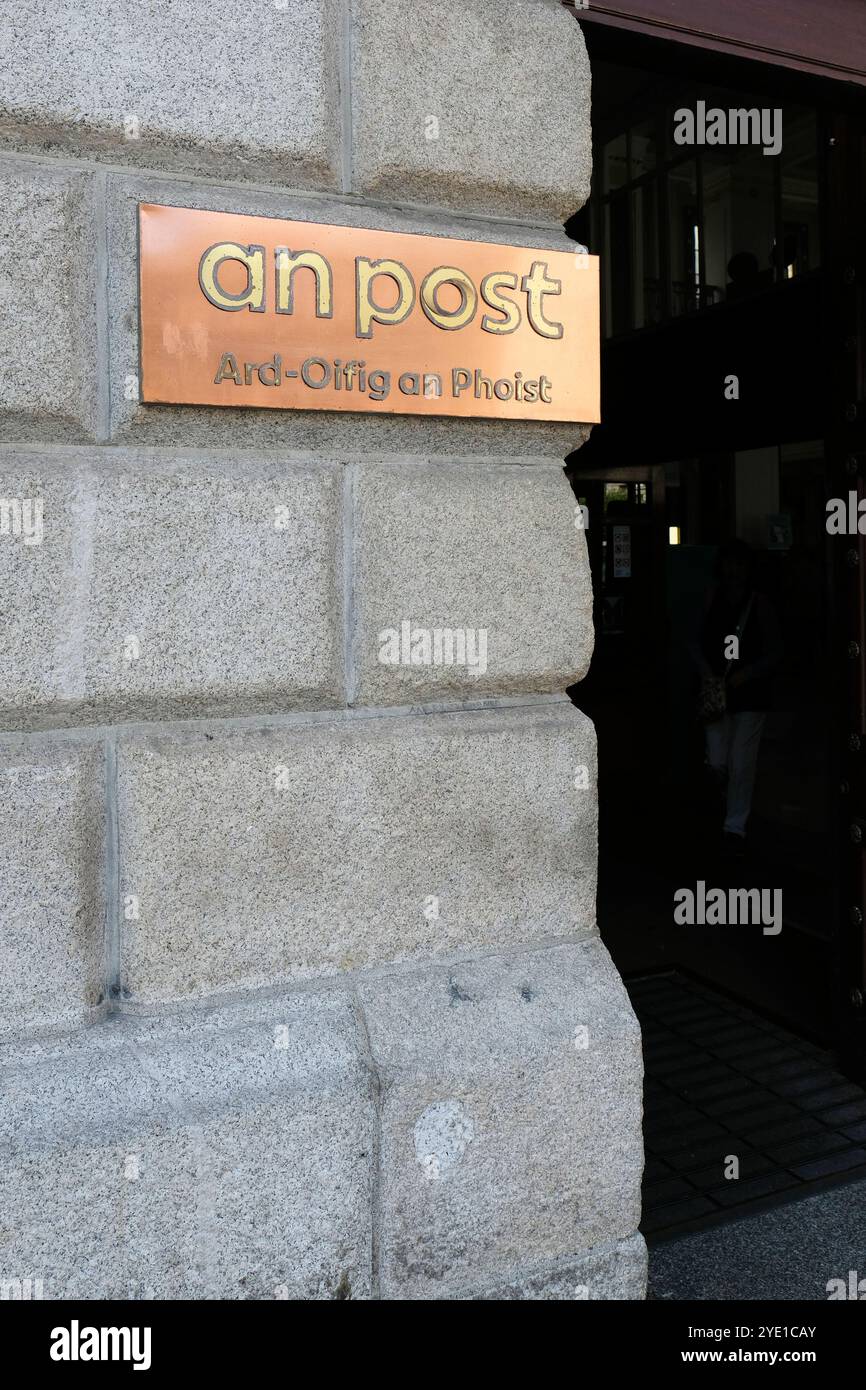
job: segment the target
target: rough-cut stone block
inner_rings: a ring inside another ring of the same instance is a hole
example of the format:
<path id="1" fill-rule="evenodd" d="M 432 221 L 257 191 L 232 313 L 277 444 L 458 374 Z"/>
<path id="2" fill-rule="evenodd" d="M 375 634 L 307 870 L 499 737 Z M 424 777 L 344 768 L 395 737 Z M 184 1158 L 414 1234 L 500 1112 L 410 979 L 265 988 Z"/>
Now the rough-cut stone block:
<path id="1" fill-rule="evenodd" d="M 79 519 L 88 512 L 83 488 L 73 472 L 45 468 L 46 453 L 4 450 L 0 457 L 0 507 L 6 502 L 7 531 L 0 535 L 0 591 L 2 595 L 4 637 L 0 645 L 0 725 L 5 729 L 27 727 L 33 712 L 78 700 L 83 684 L 82 656 L 88 557 L 75 542 Z"/>
<path id="2" fill-rule="evenodd" d="M 353 480 L 355 593 L 354 659 L 360 676 L 355 702 L 367 705 L 408 704 L 426 699 L 561 691 L 583 677 L 589 664 L 593 640 L 591 583 L 584 535 L 576 529 L 574 496 L 560 468 L 425 462 L 396 465 L 360 465 Z"/>
<path id="3" fill-rule="evenodd" d="M 97 384 L 101 368 L 97 351 L 96 264 L 96 220 L 92 174 L 14 160 L 0 160 L 0 440 L 84 440 L 97 434 Z M 0 63 L 0 74 L 11 82 L 17 80 L 18 64 Z M 41 7 L 45 23 L 51 22 L 48 10 Z"/>
<path id="4" fill-rule="evenodd" d="M 118 755 L 122 893 L 138 900 L 139 918 L 123 922 L 125 986 L 135 1001 L 172 1000 L 476 946 L 505 945 L 590 932 L 594 926 L 596 854 L 595 742 L 591 722 L 565 701 L 537 709 L 412 717 L 317 719 L 266 731 L 217 735 L 191 734 L 123 740 Z"/>
<path id="5" fill-rule="evenodd" d="M 411 212 L 335 200 L 319 201 L 289 193 L 163 180 L 139 174 L 111 177 L 109 204 L 109 238 L 112 249 L 108 288 L 111 323 L 111 437 L 130 442 L 221 448 L 284 447 L 341 455 L 370 452 L 379 457 L 386 454 L 540 456 L 562 460 L 587 439 L 588 427 L 579 424 L 361 414 L 334 412 L 141 404 L 139 399 L 138 248 L 138 204 L 151 203 L 400 232 L 430 234 L 566 251 L 575 247 L 559 228 L 538 229 L 428 212 Z"/>
<path id="6" fill-rule="evenodd" d="M 375 1112 L 356 1019 L 346 998 L 275 998 L 184 1020 L 140 1024 L 116 1018 L 61 1043 L 0 1052 L 0 1144 L 4 1178 L 0 1188 L 0 1279 L 42 1279 L 44 1298 L 118 1299 L 123 1298 L 366 1298 L 371 1290 L 371 1175 L 375 1150 Z"/>
<path id="7" fill-rule="evenodd" d="M 509 1279 L 515 1266 L 575 1257 L 598 1244 L 633 1235 L 640 1219 L 642 1061 L 639 1030 L 624 988 L 600 940 L 504 957 L 483 959 L 363 981 L 360 994 L 381 1089 L 380 1201 L 382 1225 L 379 1237 L 383 1297 L 447 1296 L 468 1280 Z"/>
<path id="8" fill-rule="evenodd" d="M 645 1298 L 647 1279 L 647 1252 L 644 1238 L 638 1233 L 629 1238 L 596 1248 L 579 1260 L 569 1259 L 555 1262 L 551 1265 L 522 1270 L 500 1284 L 485 1288 L 470 1287 L 460 1291 L 459 1297 L 477 1300 L 511 1301 L 640 1300 Z"/>
<path id="9" fill-rule="evenodd" d="M 493 213 L 562 221 L 582 206 L 589 194 L 591 162 L 589 65 L 581 29 L 556 0 L 512 0 L 506 5 L 480 0 L 429 0 L 409 13 L 391 0 L 353 0 L 353 83 L 354 187 L 361 193 Z"/>
<path id="10" fill-rule="evenodd" d="M 33 0 L 17 0 L 3 18 L 9 52 L 0 67 L 0 141 L 5 147 L 73 152 L 104 160 L 308 187 L 333 189 L 339 187 L 341 118 L 339 88 L 340 0 L 279 0 L 252 10 L 221 0 L 204 8 L 195 0 L 89 0 L 85 7 L 50 7 Z"/>
<path id="11" fill-rule="evenodd" d="M 0 717 L 7 726 L 38 726 L 78 718 L 120 719 L 253 712 L 343 704 L 342 470 L 338 464 L 309 459 L 264 461 L 242 454 L 220 461 L 188 454 L 167 459 L 147 452 L 101 454 L 79 448 L 55 457 L 28 452 L 1 460 L 0 497 L 41 498 L 41 543 L 31 545 L 26 534 L 0 536 L 0 586 L 9 603 L 12 638 L 0 648 Z"/>
<path id="12" fill-rule="evenodd" d="M 63 741 L 52 744 L 6 740 L 0 743 L 0 1031 L 8 1035 L 31 1028 L 72 1025 L 93 1018 L 104 1000 L 103 793 L 104 776 L 101 747 Z"/>

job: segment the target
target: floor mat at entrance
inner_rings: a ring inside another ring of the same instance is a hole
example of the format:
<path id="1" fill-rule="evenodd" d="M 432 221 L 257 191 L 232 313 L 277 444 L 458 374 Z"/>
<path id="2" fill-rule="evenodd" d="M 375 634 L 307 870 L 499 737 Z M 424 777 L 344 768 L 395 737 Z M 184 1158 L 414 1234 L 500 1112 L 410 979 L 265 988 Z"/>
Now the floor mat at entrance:
<path id="1" fill-rule="evenodd" d="M 735 1217 L 866 1174 L 866 1091 L 836 1070 L 832 1055 L 682 974 L 670 973 L 625 982 L 643 1031 L 645 1069 L 644 1126 L 646 1150 L 641 1231 L 652 1240 Z"/>

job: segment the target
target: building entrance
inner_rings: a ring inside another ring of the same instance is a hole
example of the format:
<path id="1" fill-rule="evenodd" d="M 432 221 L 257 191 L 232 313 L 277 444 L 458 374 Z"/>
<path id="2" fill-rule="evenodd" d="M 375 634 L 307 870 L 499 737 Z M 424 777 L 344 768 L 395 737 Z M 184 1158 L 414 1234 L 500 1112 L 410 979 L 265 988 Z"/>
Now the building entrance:
<path id="1" fill-rule="evenodd" d="M 859 1171 L 866 1161 L 863 913 L 866 790 L 863 655 L 864 537 L 828 531 L 828 501 L 864 496 L 863 272 L 863 124 L 841 84 L 585 24 L 594 75 L 594 186 L 590 203 L 567 229 L 602 258 L 602 423 L 567 466 L 587 541 L 594 586 L 595 653 L 587 678 L 568 693 L 595 722 L 599 744 L 599 926 L 642 1020 L 647 1071 L 645 1229 L 649 1235 L 792 1191 L 797 1185 Z M 678 110 L 781 111 L 782 146 L 776 156 L 745 144 L 681 145 L 674 138 Z M 728 690 L 729 709 L 718 722 L 700 718 L 702 668 L 715 643 L 733 635 L 759 678 Z M 723 1160 L 731 1151 L 746 1154 L 754 1184 L 727 1184 Z"/>
<path id="2" fill-rule="evenodd" d="M 824 485 L 821 441 L 805 442 L 643 468 L 582 471 L 572 479 L 583 513 L 594 583 L 595 653 L 589 675 L 571 694 L 596 724 L 600 753 L 600 925 L 623 973 L 684 967 L 819 1039 L 834 1037 L 834 902 L 838 890 L 832 833 L 834 693 L 828 675 L 828 584 L 823 527 L 807 537 L 803 511 Z M 742 540 L 754 557 L 756 591 L 771 611 L 778 654 L 757 717 L 702 722 L 699 716 L 699 668 L 694 654 L 717 581 L 718 555 L 734 539 Z M 781 912 L 780 924 L 677 920 L 677 892 L 757 890 Z M 726 812 L 747 833 L 740 847 L 725 834 Z M 723 747 L 726 737 L 749 738 L 752 758 Z M 727 789 L 720 786 L 717 770 L 726 750 L 732 757 Z M 744 773 L 752 782 L 745 791 L 730 784 Z M 700 527 L 701 514 L 716 518 L 712 526 Z"/>

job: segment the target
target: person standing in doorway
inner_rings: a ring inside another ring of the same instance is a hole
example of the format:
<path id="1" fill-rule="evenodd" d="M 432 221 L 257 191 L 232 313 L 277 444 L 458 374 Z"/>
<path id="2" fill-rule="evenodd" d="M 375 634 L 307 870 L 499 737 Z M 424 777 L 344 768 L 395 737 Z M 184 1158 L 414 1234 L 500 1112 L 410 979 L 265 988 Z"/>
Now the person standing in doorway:
<path id="1" fill-rule="evenodd" d="M 721 546 L 716 565 L 716 582 L 709 592 L 699 638 L 692 648 L 702 678 L 702 716 L 705 722 L 706 759 L 724 794 L 725 808 L 723 840 L 726 850 L 738 856 L 745 852 L 747 825 L 751 809 L 761 736 L 772 696 L 772 674 L 781 662 L 783 651 L 779 625 L 770 599 L 755 587 L 755 555 L 749 546 L 739 539 Z"/>

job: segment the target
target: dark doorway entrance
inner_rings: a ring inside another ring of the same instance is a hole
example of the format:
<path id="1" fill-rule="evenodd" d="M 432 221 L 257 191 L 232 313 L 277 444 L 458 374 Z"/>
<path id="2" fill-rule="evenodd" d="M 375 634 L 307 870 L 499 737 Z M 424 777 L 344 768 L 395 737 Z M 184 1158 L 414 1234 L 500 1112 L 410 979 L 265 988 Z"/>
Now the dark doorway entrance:
<path id="1" fill-rule="evenodd" d="M 599 920 L 603 934 L 623 973 L 681 967 L 696 972 L 813 1038 L 829 1041 L 834 1036 L 835 901 L 834 848 L 831 828 L 833 693 L 829 672 L 828 602 L 823 507 L 815 507 L 819 533 L 809 536 L 802 513 L 823 489 L 824 465 L 820 440 L 641 467 L 582 470 L 571 479 L 588 521 L 586 534 L 594 582 L 596 650 L 588 678 L 571 693 L 596 724 L 601 759 Z M 784 535 L 767 537 L 774 549 L 756 547 L 759 584 L 778 616 L 784 652 L 773 682 L 773 707 L 766 715 L 752 800 L 746 859 L 732 860 L 725 854 L 718 791 L 707 769 L 704 730 L 696 718 L 697 675 L 689 648 L 700 630 L 707 593 L 712 591 L 717 548 L 733 533 L 751 537 L 765 525 L 768 498 Z M 673 917 L 674 893 L 699 881 L 721 888 L 741 887 L 779 893 L 785 916 L 781 932 L 678 924 Z"/>
<path id="2" fill-rule="evenodd" d="M 568 464 L 570 481 L 584 512 L 594 587 L 596 648 L 588 678 L 569 693 L 596 724 L 599 746 L 599 927 L 618 967 L 646 1008 L 681 991 L 708 991 L 706 1009 L 732 1012 L 778 1049 L 787 1040 L 814 1064 L 817 1096 L 866 1077 L 863 949 L 866 729 L 864 722 L 864 537 L 836 537 L 827 531 L 827 499 L 863 489 L 864 295 L 863 127 L 855 96 L 840 84 L 586 24 L 594 77 L 595 182 L 590 203 L 567 228 L 603 260 L 602 424 Z M 781 642 L 762 719 L 744 854 L 723 832 L 729 821 L 705 728 L 696 717 L 701 628 L 716 585 L 720 549 L 737 538 L 751 549 L 755 587 L 773 614 Z M 779 109 L 784 123 L 782 150 L 775 159 L 747 146 L 679 148 L 672 139 L 675 111 L 700 101 L 722 108 Z M 778 908 L 778 922 L 688 924 L 675 918 L 676 893 L 702 885 L 729 895 L 741 889 Z M 787 1142 L 829 1146 L 843 1171 L 832 1137 L 812 1132 L 813 1121 L 791 1116 Z M 665 1085 L 650 1072 L 648 1134 Z M 792 1083 L 784 1059 L 769 1059 L 785 1084 L 799 1084 L 798 1058 Z M 782 1193 L 797 1185 L 789 1174 L 772 1180 Z M 658 1036 L 661 1049 L 685 1044 Z M 801 1161 L 819 1163 L 821 1147 Z"/>

